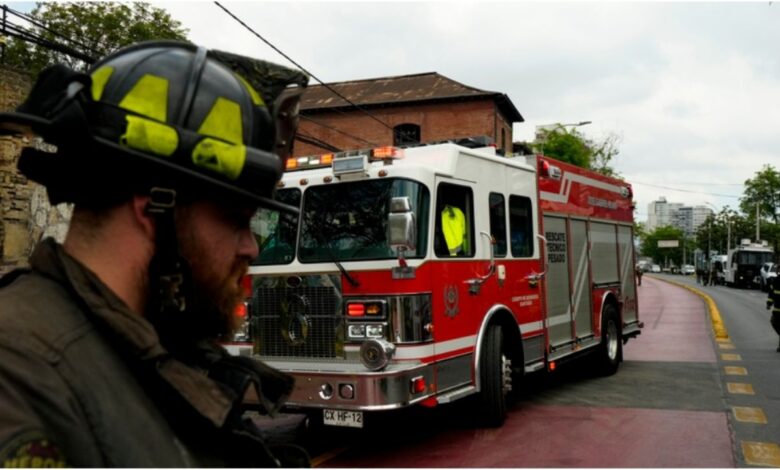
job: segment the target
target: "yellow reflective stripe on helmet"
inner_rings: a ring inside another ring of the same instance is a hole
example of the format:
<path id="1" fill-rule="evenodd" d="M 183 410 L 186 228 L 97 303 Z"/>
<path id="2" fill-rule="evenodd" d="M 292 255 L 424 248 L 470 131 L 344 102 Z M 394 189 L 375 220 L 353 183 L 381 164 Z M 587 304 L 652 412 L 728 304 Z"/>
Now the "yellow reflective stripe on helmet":
<path id="1" fill-rule="evenodd" d="M 237 179 L 242 172 L 246 159 L 246 147 L 243 145 L 235 145 L 206 137 L 197 144 L 193 150 L 192 158 L 195 165 L 214 171 L 232 180 Z"/>
<path id="2" fill-rule="evenodd" d="M 94 101 L 99 101 L 101 98 L 107 82 L 114 71 L 114 68 L 109 66 L 103 66 L 91 74 L 92 83 L 91 92 Z"/>
<path id="3" fill-rule="evenodd" d="M 241 75 L 235 74 L 236 76 L 246 88 L 250 95 L 254 104 L 258 106 L 266 106 L 263 100 L 256 90 L 244 79 Z"/>
<path id="4" fill-rule="evenodd" d="M 166 121 L 167 111 L 168 87 L 169 83 L 167 79 L 145 73 L 125 96 L 119 104 L 121 108 L 164 122 Z"/>
<path id="5" fill-rule="evenodd" d="M 136 116 L 128 115 L 126 118 L 128 123 L 125 134 L 121 138 L 121 143 L 136 150 L 152 153 L 166 157 L 172 155 L 178 147 L 178 135 L 175 129 L 164 124 L 146 119 Z"/>
<path id="6" fill-rule="evenodd" d="M 235 144 L 239 145 L 243 143 L 242 120 L 240 104 L 222 97 L 218 97 L 214 104 L 198 130 L 198 133 L 207 135 Z"/>

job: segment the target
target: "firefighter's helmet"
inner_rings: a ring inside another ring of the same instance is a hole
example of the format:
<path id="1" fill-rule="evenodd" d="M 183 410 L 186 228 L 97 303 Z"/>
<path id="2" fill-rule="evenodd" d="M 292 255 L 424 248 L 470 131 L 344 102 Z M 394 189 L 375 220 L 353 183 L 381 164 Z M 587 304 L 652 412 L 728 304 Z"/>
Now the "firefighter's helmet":
<path id="1" fill-rule="evenodd" d="M 0 113 L 0 132 L 11 133 L 23 129 L 41 138 L 23 150 L 18 168 L 31 179 L 46 186 L 52 203 L 89 201 L 95 198 L 123 195 L 161 186 L 198 194 L 236 196 L 256 204 L 275 208 L 290 209 L 273 200 L 273 191 L 283 169 L 283 161 L 289 154 L 297 122 L 298 101 L 308 79 L 304 74 L 273 64 L 227 53 L 207 50 L 188 43 L 169 41 L 150 41 L 123 48 L 94 64 L 86 75 L 61 64 L 42 71 L 27 100 L 13 113 Z"/>

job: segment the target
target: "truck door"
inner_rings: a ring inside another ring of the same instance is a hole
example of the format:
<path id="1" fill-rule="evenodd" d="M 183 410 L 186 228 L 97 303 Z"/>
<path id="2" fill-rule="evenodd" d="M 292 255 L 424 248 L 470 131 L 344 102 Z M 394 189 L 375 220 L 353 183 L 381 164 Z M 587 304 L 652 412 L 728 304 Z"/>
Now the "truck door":
<path id="1" fill-rule="evenodd" d="M 620 259 L 621 294 L 623 303 L 622 314 L 624 324 L 629 324 L 637 321 L 637 308 L 635 286 L 634 278 L 635 274 L 633 263 L 633 243 L 632 228 L 627 226 L 618 226 L 618 240 Z"/>
<path id="2" fill-rule="evenodd" d="M 544 233 L 546 239 L 547 287 L 546 293 L 547 315 L 546 323 L 549 331 L 549 343 L 552 348 L 560 347 L 572 341 L 573 336 L 571 298 L 569 294 L 570 281 L 568 257 L 568 238 L 566 218 L 546 215 L 543 219 Z"/>

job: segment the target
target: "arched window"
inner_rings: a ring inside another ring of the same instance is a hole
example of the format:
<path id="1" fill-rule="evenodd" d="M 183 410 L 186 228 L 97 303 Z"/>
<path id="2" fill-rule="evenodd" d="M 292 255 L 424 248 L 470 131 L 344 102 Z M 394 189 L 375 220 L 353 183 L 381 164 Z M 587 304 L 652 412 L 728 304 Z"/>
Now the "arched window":
<path id="1" fill-rule="evenodd" d="M 394 145 L 399 146 L 415 144 L 420 143 L 420 126 L 415 124 L 407 123 L 394 126 Z"/>

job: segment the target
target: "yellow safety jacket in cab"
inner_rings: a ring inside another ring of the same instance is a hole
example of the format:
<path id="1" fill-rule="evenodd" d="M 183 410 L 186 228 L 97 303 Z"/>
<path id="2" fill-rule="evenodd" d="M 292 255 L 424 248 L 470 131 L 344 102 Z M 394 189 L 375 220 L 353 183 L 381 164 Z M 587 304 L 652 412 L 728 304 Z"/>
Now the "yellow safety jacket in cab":
<path id="1" fill-rule="evenodd" d="M 459 208 L 447 205 L 444 209 L 441 215 L 442 229 L 449 252 L 451 256 L 456 256 L 459 252 L 466 253 L 467 249 L 466 224 L 465 216 Z"/>

